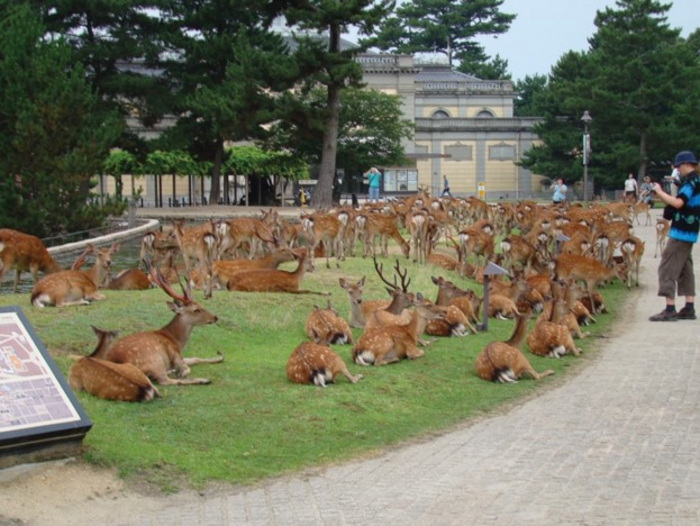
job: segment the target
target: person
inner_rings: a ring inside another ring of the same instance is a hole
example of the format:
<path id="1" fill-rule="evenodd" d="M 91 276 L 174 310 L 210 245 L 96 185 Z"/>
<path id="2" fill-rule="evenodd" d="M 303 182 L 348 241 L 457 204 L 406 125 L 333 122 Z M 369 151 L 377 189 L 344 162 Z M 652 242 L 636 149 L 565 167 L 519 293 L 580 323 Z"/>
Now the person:
<path id="1" fill-rule="evenodd" d="M 658 270 L 658 295 L 665 298 L 666 306 L 663 311 L 650 317 L 650 321 L 696 320 L 696 316 L 694 307 L 695 283 L 692 254 L 693 245 L 697 242 L 700 225 L 700 175 L 697 169 L 698 162 L 692 151 L 681 151 L 675 156 L 674 165 L 678 169 L 681 179 L 681 184 L 675 197 L 665 192 L 658 183 L 653 183 L 654 192 L 670 211 L 671 223 L 667 243 L 662 255 Z M 676 313 L 675 305 L 676 292 L 681 296 L 685 296 L 685 306 Z"/>
<path id="2" fill-rule="evenodd" d="M 562 203 L 566 201 L 566 194 L 568 189 L 564 182 L 562 178 L 558 178 L 555 183 L 551 187 L 553 190 L 553 200 L 554 204 Z"/>
<path id="3" fill-rule="evenodd" d="M 447 175 L 443 175 L 443 188 L 442 197 L 443 197 L 447 196 L 452 197 L 450 191 L 449 182 L 446 176 Z"/>
<path id="4" fill-rule="evenodd" d="M 628 177 L 625 181 L 624 185 L 624 189 L 626 198 L 626 200 L 635 202 L 638 188 L 637 182 L 632 173 L 628 173 Z"/>
<path id="5" fill-rule="evenodd" d="M 647 203 L 651 205 L 653 200 L 653 185 L 651 181 L 651 177 L 649 175 L 645 175 L 644 180 L 640 187 L 639 202 Z"/>
<path id="6" fill-rule="evenodd" d="M 368 178 L 369 190 L 369 198 L 370 202 L 377 202 L 379 199 L 379 194 L 381 174 L 379 170 L 375 167 L 372 167 L 363 175 Z"/>

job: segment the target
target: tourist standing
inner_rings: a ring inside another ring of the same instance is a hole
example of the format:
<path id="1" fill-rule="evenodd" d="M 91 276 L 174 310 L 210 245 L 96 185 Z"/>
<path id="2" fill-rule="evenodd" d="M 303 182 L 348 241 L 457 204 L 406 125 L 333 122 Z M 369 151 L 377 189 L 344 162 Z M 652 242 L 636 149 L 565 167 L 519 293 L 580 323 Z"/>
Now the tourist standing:
<path id="1" fill-rule="evenodd" d="M 625 196 L 626 200 L 631 201 L 636 201 L 637 192 L 638 188 L 637 182 L 632 173 L 628 173 L 628 177 L 625 181 L 624 186 Z"/>
<path id="2" fill-rule="evenodd" d="M 653 183 L 654 191 L 660 200 L 667 205 L 664 214 L 669 211 L 671 225 L 666 245 L 658 269 L 658 295 L 665 298 L 666 306 L 663 311 L 650 317 L 650 321 L 696 320 L 696 316 L 694 307 L 695 283 L 692 255 L 693 244 L 697 241 L 700 228 L 700 176 L 697 170 L 698 161 L 691 151 L 682 151 L 675 156 L 674 165 L 679 171 L 681 184 L 675 197 L 665 192 L 658 183 Z M 676 313 L 675 304 L 675 294 L 685 297 L 685 306 Z"/>
<path id="3" fill-rule="evenodd" d="M 552 199 L 554 204 L 562 203 L 566 201 L 566 194 L 568 189 L 564 182 L 562 178 L 558 178 L 554 184 L 550 187 L 553 191 L 553 195 Z"/>
<path id="4" fill-rule="evenodd" d="M 371 167 L 364 175 L 368 178 L 369 190 L 369 202 L 377 202 L 379 199 L 379 195 L 381 175 L 380 171 L 375 167 Z"/>

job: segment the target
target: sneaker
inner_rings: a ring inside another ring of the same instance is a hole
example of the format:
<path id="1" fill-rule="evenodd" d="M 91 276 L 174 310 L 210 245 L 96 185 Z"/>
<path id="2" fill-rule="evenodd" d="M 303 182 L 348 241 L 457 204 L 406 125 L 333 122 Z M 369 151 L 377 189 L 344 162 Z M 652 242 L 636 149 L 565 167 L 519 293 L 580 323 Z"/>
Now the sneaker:
<path id="1" fill-rule="evenodd" d="M 677 314 L 677 318 L 680 320 L 693 320 L 697 319 L 694 308 L 689 308 L 683 307 Z"/>
<path id="2" fill-rule="evenodd" d="M 669 312 L 664 310 L 659 313 L 650 317 L 649 320 L 653 322 L 660 321 L 666 322 L 667 321 L 676 321 L 680 318 L 677 312 Z"/>

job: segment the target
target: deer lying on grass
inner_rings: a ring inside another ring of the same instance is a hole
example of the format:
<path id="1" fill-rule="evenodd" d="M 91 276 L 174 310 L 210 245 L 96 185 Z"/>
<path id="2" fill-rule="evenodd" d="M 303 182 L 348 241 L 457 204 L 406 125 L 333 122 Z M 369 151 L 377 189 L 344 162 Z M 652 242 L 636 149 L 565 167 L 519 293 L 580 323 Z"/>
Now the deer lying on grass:
<path id="1" fill-rule="evenodd" d="M 528 311 L 517 316 L 514 330 L 509 340 L 505 342 L 491 342 L 480 352 L 475 361 L 475 369 L 478 376 L 483 379 L 489 381 L 506 383 L 517 382 L 525 372 L 535 379 L 539 380 L 555 373 L 550 369 L 538 374 L 519 348 L 524 338 L 527 328 L 527 324 L 531 315 Z"/>
<path id="2" fill-rule="evenodd" d="M 286 365 L 286 374 L 290 381 L 301 384 L 312 384 L 322 387 L 326 387 L 327 383 L 334 383 L 339 374 L 345 376 L 351 383 L 355 383 L 364 377 L 360 374 L 355 376 L 350 373 L 342 359 L 328 347 L 312 342 L 302 342 L 291 354 Z"/>
<path id="3" fill-rule="evenodd" d="M 138 268 L 130 268 L 119 272 L 116 277 L 112 278 L 108 283 L 106 288 L 110 290 L 119 290 L 123 291 L 130 290 L 145 290 L 151 288 L 151 282 L 148 276 Z"/>
<path id="4" fill-rule="evenodd" d="M 197 266 L 198 274 L 205 292 L 205 298 L 210 298 L 212 294 L 212 262 L 217 254 L 217 246 L 218 240 L 216 234 L 217 225 L 212 221 L 198 227 L 184 228 L 184 219 L 174 225 L 174 231 L 185 265 L 185 269 L 188 274 L 194 267 L 194 261 L 197 261 Z"/>
<path id="5" fill-rule="evenodd" d="M 666 244 L 666 240 L 669 232 L 671 223 L 667 220 L 663 218 L 657 218 L 655 226 L 656 234 L 656 242 L 654 258 L 656 258 L 658 253 L 663 253 Z"/>
<path id="6" fill-rule="evenodd" d="M 404 358 L 415 359 L 424 355 L 424 351 L 417 347 L 419 335 L 424 332 L 427 322 L 432 319 L 440 319 L 445 316 L 430 301 L 423 298 L 422 294 L 416 293 L 414 300 L 415 309 L 412 314 L 411 321 L 405 325 L 399 325 L 385 326 L 367 330 L 359 337 L 352 351 L 353 361 L 360 365 L 373 365 L 377 366 L 397 362 Z"/>
<path id="7" fill-rule="evenodd" d="M 570 330 L 566 326 L 551 320 L 554 307 L 551 300 L 549 301 L 542 312 L 537 319 L 534 327 L 527 337 L 527 344 L 530 351 L 535 355 L 556 358 L 563 356 L 568 353 L 578 356 L 580 353 L 579 349 L 575 346 Z"/>
<path id="8" fill-rule="evenodd" d="M 438 286 L 438 295 L 436 299 L 435 304 L 442 307 L 453 306 L 458 308 L 462 311 L 466 318 L 466 326 L 472 333 L 476 333 L 478 329 L 472 324 L 479 323 L 478 311 L 481 301 L 472 290 L 464 290 L 459 288 L 452 282 L 440 277 L 430 277 L 434 284 Z"/>
<path id="9" fill-rule="evenodd" d="M 15 269 L 13 292 L 17 294 L 21 272 L 30 272 L 35 283 L 38 279 L 38 272 L 49 274 L 60 271 L 60 267 L 55 261 L 39 238 L 11 229 L 0 229 L 0 282 L 11 269 Z"/>
<path id="10" fill-rule="evenodd" d="M 71 269 L 57 272 L 47 275 L 36 283 L 31 294 L 31 302 L 34 307 L 41 308 L 48 306 L 60 307 L 78 305 L 87 305 L 94 300 L 102 300 L 106 297 L 97 290 L 100 286 L 108 281 L 111 268 L 111 256 L 118 248 L 119 244 L 114 244 L 109 248 L 102 248 L 98 249 L 93 267 L 89 270 L 85 271 Z M 87 254 L 95 250 L 89 243 L 87 250 L 75 261 L 73 268 L 79 268 Z"/>
<path id="11" fill-rule="evenodd" d="M 225 288 L 228 282 L 235 273 L 250 270 L 276 270 L 283 263 L 298 259 L 301 255 L 301 249 L 290 249 L 286 247 L 281 247 L 259 259 L 244 259 L 222 260 L 212 262 L 212 276 L 213 284 L 218 287 Z"/>
<path id="12" fill-rule="evenodd" d="M 280 270 L 265 269 L 259 270 L 249 270 L 236 273 L 232 275 L 227 284 L 227 290 L 232 291 L 255 292 L 281 292 L 297 294 L 306 294 L 329 295 L 329 292 L 318 292 L 299 288 L 302 279 L 306 271 L 306 262 L 308 255 L 307 248 L 303 248 L 293 255 L 298 261 L 298 265 L 296 270 L 291 272 Z"/>
<path id="13" fill-rule="evenodd" d="M 212 383 L 206 378 L 187 378 L 190 372 L 190 365 L 205 363 L 221 363 L 224 357 L 220 354 L 215 358 L 183 358 L 182 353 L 192 331 L 195 326 L 217 323 L 218 318 L 204 308 L 192 298 L 190 288 L 182 287 L 183 295 L 176 294 L 167 280 L 156 270 L 151 268 L 150 272 L 153 280 L 173 301 L 166 304 L 176 314 L 167 325 L 158 330 L 134 333 L 119 339 L 110 346 L 93 354 L 93 358 L 98 358 L 121 364 L 129 363 L 135 366 L 156 383 L 163 385 L 202 385 Z M 168 376 L 172 370 L 180 377 L 175 379 Z"/>
<path id="14" fill-rule="evenodd" d="M 75 392 L 83 390 L 95 396 L 105 399 L 131 402 L 146 401 L 161 397 L 159 392 L 144 373 L 131 363 L 116 363 L 95 357 L 104 354 L 118 334 L 112 331 L 104 331 L 92 326 L 93 330 L 98 338 L 98 343 L 95 349 L 89 356 L 80 358 L 71 366 L 68 376 L 68 383 Z"/>
<path id="15" fill-rule="evenodd" d="M 344 278 L 339 278 L 339 285 L 346 291 L 350 303 L 350 307 L 348 323 L 351 327 L 358 328 L 363 328 L 368 318 L 374 310 L 385 308 L 391 303 L 387 300 L 363 300 L 362 293 L 366 278 L 363 276 L 360 280 L 355 283 L 351 283 Z"/>
<path id="16" fill-rule="evenodd" d="M 305 325 L 305 334 L 314 342 L 322 345 L 335 344 L 343 345 L 344 344 L 353 343 L 353 336 L 349 325 L 343 318 L 339 317 L 337 312 L 332 308 L 330 300 L 328 300 L 326 309 L 321 309 L 316 305 L 307 318 Z"/>

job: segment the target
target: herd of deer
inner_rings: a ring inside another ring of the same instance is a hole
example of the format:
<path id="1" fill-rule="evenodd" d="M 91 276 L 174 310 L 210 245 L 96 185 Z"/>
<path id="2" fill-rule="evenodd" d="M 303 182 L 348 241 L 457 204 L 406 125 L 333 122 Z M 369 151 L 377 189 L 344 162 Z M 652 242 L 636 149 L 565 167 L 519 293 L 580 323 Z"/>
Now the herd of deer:
<path id="1" fill-rule="evenodd" d="M 119 247 L 87 248 L 70 269 L 62 270 L 38 238 L 9 229 L 0 229 L 0 281 L 13 268 L 15 293 L 21 272 L 30 272 L 35 282 L 30 301 L 34 307 L 79 305 L 106 298 L 100 289 L 135 290 L 158 286 L 174 301 L 167 304 L 175 316 L 164 328 L 117 338 L 115 333 L 93 327 L 99 341 L 93 353 L 76 361 L 69 372 L 70 386 L 104 398 L 129 401 L 150 400 L 161 395 L 153 384 L 207 384 L 209 379 L 189 378 L 189 364 L 222 362 L 223 356 L 211 359 L 183 358 L 182 352 L 194 327 L 217 322 L 217 317 L 192 298 L 192 287 L 200 288 L 207 300 L 215 290 L 328 294 L 300 288 L 305 272 L 314 270 L 316 258 L 325 257 L 327 269 L 333 256 L 337 267 L 361 245 L 362 257 L 372 256 L 378 277 L 387 287 L 390 300 L 363 301 L 362 290 L 366 279 L 339 278 L 350 302 L 347 322 L 329 304 L 324 308 L 315 307 L 306 320 L 305 331 L 310 341 L 301 343 L 290 355 L 286 369 L 290 381 L 324 386 L 342 375 L 355 384 L 363 375 L 352 375 L 330 345 L 352 344 L 351 358 L 355 364 L 376 366 L 424 356 L 424 336 L 462 336 L 477 332 L 481 299 L 470 287 L 461 288 L 443 277 L 431 278 L 438 290 L 435 302 L 409 290 L 410 280 L 397 259 L 392 280 L 387 279 L 377 257 L 377 241 L 383 258 L 391 256 L 388 241 L 393 240 L 401 256 L 452 272 L 457 278 L 483 284 L 483 266 L 490 260 L 508 269 L 509 279 L 495 279 L 490 282 L 488 316 L 516 321 L 512 337 L 506 342 L 492 342 L 478 355 L 475 365 L 477 375 L 485 380 L 510 382 L 527 373 L 537 380 L 552 372 L 537 373 L 519 349 L 523 339 L 534 355 L 554 357 L 580 353 L 572 337 L 586 337 L 580 328 L 606 309 L 596 287 L 617 278 L 631 287 L 637 283 L 644 243 L 630 232 L 638 210 L 629 204 L 544 206 L 531 201 L 490 205 L 476 198 L 431 198 L 423 192 L 391 202 L 302 214 L 298 223 L 287 222 L 272 209 L 256 217 L 207 222 L 187 228 L 182 220 L 167 231 L 144 234 L 140 257 L 147 269 L 131 268 L 111 277 L 111 256 Z M 663 247 L 670 224 L 658 219 L 656 255 Z M 277 269 L 283 262 L 298 262 L 293 272 Z M 80 270 L 89 255 L 95 256 L 90 270 Z M 176 294 L 170 283 L 178 281 L 184 293 Z M 528 321 L 537 314 L 533 328 L 527 333 Z M 351 328 L 363 328 L 355 340 Z M 435 251 L 443 238 L 446 250 Z M 175 264 L 179 253 L 183 264 Z"/>

